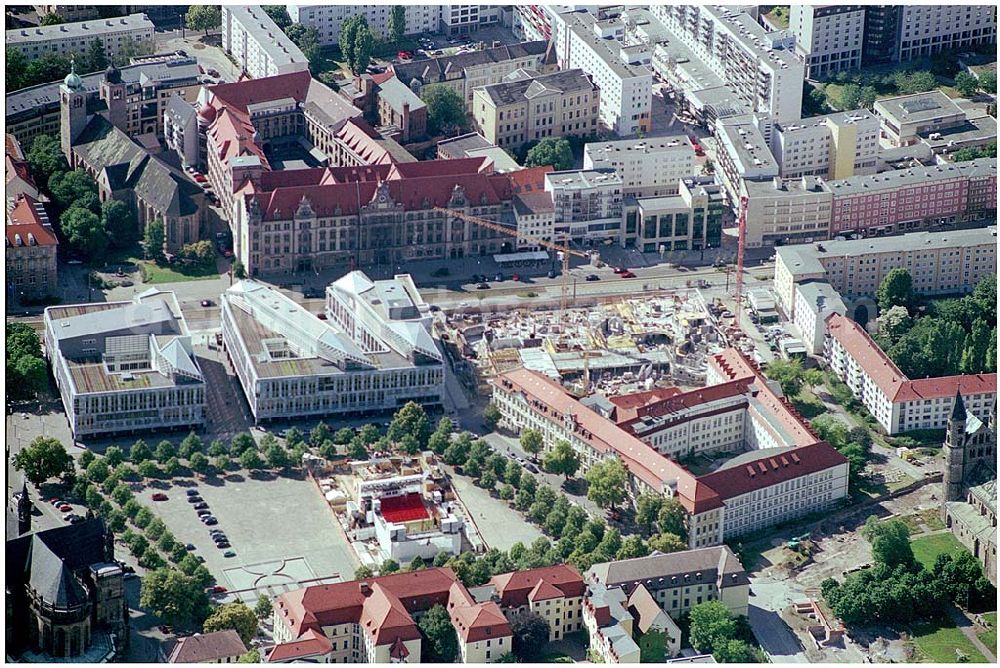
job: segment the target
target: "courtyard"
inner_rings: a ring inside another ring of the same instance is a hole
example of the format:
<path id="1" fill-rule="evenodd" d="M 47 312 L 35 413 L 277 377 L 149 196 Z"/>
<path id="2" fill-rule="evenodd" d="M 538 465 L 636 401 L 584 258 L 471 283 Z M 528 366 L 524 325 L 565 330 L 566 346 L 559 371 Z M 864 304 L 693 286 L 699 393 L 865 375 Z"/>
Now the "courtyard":
<path id="1" fill-rule="evenodd" d="M 472 521 L 488 548 L 496 548 L 503 551 L 509 550 L 514 543 L 520 542 L 527 546 L 533 541 L 543 535 L 537 526 L 528 522 L 519 512 L 508 506 L 506 502 L 492 496 L 486 491 L 472 483 L 469 478 L 452 473 L 451 480 L 458 495 L 471 516 Z"/>

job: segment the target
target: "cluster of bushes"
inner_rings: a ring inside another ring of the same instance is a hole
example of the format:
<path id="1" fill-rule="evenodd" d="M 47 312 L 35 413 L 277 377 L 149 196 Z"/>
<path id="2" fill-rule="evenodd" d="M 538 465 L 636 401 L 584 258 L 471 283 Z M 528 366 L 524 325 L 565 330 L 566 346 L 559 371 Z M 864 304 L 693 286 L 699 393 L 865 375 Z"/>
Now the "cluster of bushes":
<path id="1" fill-rule="evenodd" d="M 969 161 L 981 158 L 996 158 L 997 154 L 996 149 L 998 148 L 995 141 L 981 147 L 970 147 L 960 149 L 951 154 L 954 162 L 958 162 Z"/>
<path id="2" fill-rule="evenodd" d="M 45 393 L 48 387 L 48 376 L 47 367 L 41 349 L 40 338 L 30 326 L 22 323 L 7 322 L 5 331 L 6 335 L 5 365 L 6 371 L 6 390 L 8 400 L 20 400 L 34 398 Z"/>

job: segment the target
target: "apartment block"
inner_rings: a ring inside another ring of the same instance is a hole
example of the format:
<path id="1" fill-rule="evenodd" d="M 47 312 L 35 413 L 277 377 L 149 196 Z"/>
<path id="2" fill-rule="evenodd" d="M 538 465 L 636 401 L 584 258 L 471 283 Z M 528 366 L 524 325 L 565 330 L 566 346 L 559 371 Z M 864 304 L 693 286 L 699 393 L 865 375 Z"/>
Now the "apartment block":
<path id="1" fill-rule="evenodd" d="M 239 67 L 253 78 L 261 78 L 309 70 L 308 60 L 299 48 L 274 22 L 260 6 L 242 5 L 222 5 L 222 45 L 225 51 L 233 57 Z"/>
<path id="2" fill-rule="evenodd" d="M 767 32 L 752 16 L 739 8 L 702 5 L 662 5 L 652 5 L 650 11 L 663 25 L 671 36 L 678 40 L 726 86 L 736 93 L 752 112 L 760 113 L 776 122 L 788 122 L 801 119 L 801 102 L 805 68 L 800 59 L 788 48 L 787 36 Z"/>
<path id="3" fill-rule="evenodd" d="M 743 181 L 747 200 L 746 244 L 749 248 L 778 243 L 807 243 L 817 239 L 826 239 L 829 234 L 832 211 L 833 195 L 823 187 L 822 179 L 812 176 L 804 176 L 797 179 L 783 179 L 775 176 L 769 182 Z"/>
<path id="4" fill-rule="evenodd" d="M 614 169 L 623 180 L 623 194 L 644 197 L 672 196 L 678 194 L 680 181 L 697 173 L 694 150 L 686 134 L 659 138 L 588 143 L 584 147 L 584 169 Z"/>
<path id="5" fill-rule="evenodd" d="M 795 4 L 790 6 L 789 29 L 795 35 L 796 51 L 805 64 L 805 76 L 810 79 L 823 79 L 840 71 L 856 69 L 861 66 L 865 24 L 865 7 L 861 5 L 805 5 Z"/>
<path id="6" fill-rule="evenodd" d="M 392 70 L 400 80 L 418 94 L 424 85 L 443 83 L 462 96 L 468 108 L 472 103 L 474 88 L 499 83 L 512 72 L 519 69 L 537 71 L 544 74 L 556 71 L 554 56 L 547 41 L 531 41 L 428 59 L 420 59 L 405 63 L 392 64 Z"/>
<path id="7" fill-rule="evenodd" d="M 877 100 L 873 109 L 881 124 L 881 135 L 893 147 L 907 146 L 918 143 L 923 135 L 960 126 L 966 122 L 966 112 L 939 89 L 927 92 Z"/>
<path id="8" fill-rule="evenodd" d="M 621 177 L 612 170 L 569 170 L 545 173 L 545 191 L 551 198 L 554 211 L 554 233 L 557 239 L 592 242 L 608 239 L 619 239 L 621 234 L 623 197 Z"/>
<path id="9" fill-rule="evenodd" d="M 721 237 L 726 205 L 724 189 L 710 177 L 687 177 L 679 181 L 679 191 L 676 196 L 662 197 L 626 197 L 623 204 L 624 220 L 622 246 L 640 248 L 644 253 L 695 250 L 704 250 L 721 247 Z"/>
<path id="10" fill-rule="evenodd" d="M 108 59 L 117 59 L 122 48 L 127 44 L 152 42 L 154 35 L 154 26 L 144 13 L 134 13 L 129 16 L 37 27 L 6 30 L 5 46 L 20 52 L 29 62 L 47 53 L 60 55 L 85 54 L 95 39 L 102 42 Z"/>
<path id="11" fill-rule="evenodd" d="M 775 124 L 772 131 L 770 146 L 775 159 L 779 166 L 781 176 L 785 178 L 798 178 L 804 176 L 817 176 L 830 180 L 876 173 L 879 151 L 880 121 L 875 115 L 864 109 L 836 113 L 789 123 Z"/>
<path id="12" fill-rule="evenodd" d="M 560 564 L 552 566 L 531 569 L 494 576 L 482 589 L 477 588 L 475 592 L 477 599 L 483 599 L 485 594 L 498 603 L 508 621 L 523 613 L 536 613 L 548 623 L 550 642 L 559 640 L 583 627 L 582 613 L 586 589 L 582 575 L 572 565 Z"/>
<path id="13" fill-rule="evenodd" d="M 794 310 L 790 318 L 800 334 L 807 351 L 811 355 L 821 356 L 825 350 L 826 327 L 826 318 L 834 313 L 844 317 L 847 313 L 847 309 L 838 292 L 826 281 L 810 281 L 794 286 Z"/>
<path id="14" fill-rule="evenodd" d="M 145 431 L 200 428 L 205 419 L 205 380 L 193 350 L 191 337 L 175 294 L 151 288 L 128 301 L 47 307 L 43 313 L 45 348 L 74 439 Z"/>
<path id="15" fill-rule="evenodd" d="M 57 276 L 57 258 L 58 242 L 42 203 L 27 194 L 20 194 L 14 199 L 12 207 L 7 214 L 5 229 L 5 257 L 7 294 L 10 301 L 23 303 L 27 300 L 33 300 L 55 295 L 58 289 Z"/>
<path id="16" fill-rule="evenodd" d="M 555 25 L 554 45 L 560 67 L 564 69 L 578 68 L 589 74 L 600 90 L 600 120 L 604 126 L 622 136 L 631 136 L 651 129 L 652 82 L 650 45 L 642 43 L 627 45 L 625 41 L 625 22 L 619 17 L 599 18 L 587 10 L 559 13 Z"/>
<path id="17" fill-rule="evenodd" d="M 839 314 L 832 314 L 826 319 L 827 335 L 825 356 L 830 368 L 852 391 L 856 399 L 863 403 L 885 433 L 891 435 L 918 429 L 940 429 L 946 427 L 958 394 L 969 412 L 980 420 L 987 421 L 996 401 L 997 389 L 997 374 L 962 375 L 910 380 L 879 347 L 859 324 Z"/>
<path id="18" fill-rule="evenodd" d="M 327 320 L 322 320 L 276 290 L 251 280 L 240 281 L 223 293 L 221 301 L 222 336 L 225 348 L 242 386 L 255 421 L 292 419 L 307 415 L 358 415 L 395 411 L 411 400 L 432 408 L 442 402 L 443 378 L 442 358 L 429 332 L 429 313 L 408 276 L 398 276 L 395 280 L 371 282 L 362 272 L 352 272 L 327 288 Z"/>
<path id="19" fill-rule="evenodd" d="M 996 209 L 996 158 L 981 158 L 971 161 L 905 169 L 824 182 L 824 186 L 833 196 L 830 236 L 852 233 L 871 235 L 914 230 L 942 223 L 954 223 L 990 217 Z"/>
<path id="20" fill-rule="evenodd" d="M 392 6 L 387 4 L 369 5 L 286 5 L 292 22 L 316 28 L 320 44 L 325 46 L 338 44 L 341 26 L 344 20 L 355 15 L 364 16 L 373 33 L 383 38 L 389 37 L 388 24 Z M 417 35 L 437 32 L 440 27 L 442 6 L 438 5 L 403 5 L 405 9 L 406 25 L 404 35 Z"/>
<path id="21" fill-rule="evenodd" d="M 774 279 L 775 291 L 786 313 L 791 319 L 797 309 L 795 293 L 797 286 L 813 281 L 827 282 L 839 294 L 848 299 L 860 297 L 874 298 L 878 287 L 890 270 L 897 268 L 905 269 L 912 275 L 914 292 L 921 295 L 952 294 L 971 291 L 984 276 L 994 275 L 997 270 L 997 227 L 937 232 L 919 232 L 889 237 L 834 241 L 777 248 Z"/>
<path id="22" fill-rule="evenodd" d="M 473 95 L 472 114 L 477 127 L 486 140 L 503 148 L 517 148 L 526 143 L 550 137 L 580 136 L 594 134 L 597 129 L 600 93 L 597 87 L 582 70 L 574 69 L 544 75 L 528 70 L 516 70 L 503 82 L 474 89 Z"/>
<path id="23" fill-rule="evenodd" d="M 989 5 L 960 5 L 938 4 L 934 5 L 904 5 L 899 8 L 895 52 L 896 60 L 905 61 L 929 56 L 942 51 L 967 49 L 996 42 L 996 8 Z"/>
<path id="24" fill-rule="evenodd" d="M 759 120 L 751 115 L 721 119 L 716 122 L 717 156 L 719 175 L 728 192 L 731 206 L 736 209 L 744 192 L 744 182 L 769 182 L 780 173 L 779 167 L 768 146 L 767 140 L 759 125 Z"/>

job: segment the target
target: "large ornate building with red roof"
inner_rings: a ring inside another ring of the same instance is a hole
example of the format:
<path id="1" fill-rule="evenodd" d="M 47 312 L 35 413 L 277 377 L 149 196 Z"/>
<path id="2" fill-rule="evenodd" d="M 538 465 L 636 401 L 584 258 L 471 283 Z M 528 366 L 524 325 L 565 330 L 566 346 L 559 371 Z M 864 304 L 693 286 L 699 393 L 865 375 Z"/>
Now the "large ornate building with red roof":
<path id="1" fill-rule="evenodd" d="M 619 458 L 630 474 L 630 493 L 633 499 L 645 491 L 677 498 L 686 511 L 690 549 L 719 545 L 725 540 L 834 506 L 848 494 L 848 465 L 846 459 L 813 432 L 806 422 L 741 352 L 729 349 L 709 359 L 708 386 L 686 393 L 645 393 L 612 399 L 610 403 L 581 401 L 570 395 L 558 382 L 523 368 L 508 371 L 494 378 L 493 400 L 503 415 L 500 426 L 515 432 L 531 427 L 541 432 L 546 450 L 560 440 L 567 440 L 579 454 L 583 472 L 598 462 Z M 697 475 L 675 461 L 677 457 L 699 453 L 743 451 L 709 474 Z"/>
<path id="2" fill-rule="evenodd" d="M 57 289 L 57 256 L 58 242 L 41 203 L 30 195 L 21 193 L 15 198 L 6 219 L 6 283 L 10 298 L 21 300 L 36 299 L 56 294 Z"/>

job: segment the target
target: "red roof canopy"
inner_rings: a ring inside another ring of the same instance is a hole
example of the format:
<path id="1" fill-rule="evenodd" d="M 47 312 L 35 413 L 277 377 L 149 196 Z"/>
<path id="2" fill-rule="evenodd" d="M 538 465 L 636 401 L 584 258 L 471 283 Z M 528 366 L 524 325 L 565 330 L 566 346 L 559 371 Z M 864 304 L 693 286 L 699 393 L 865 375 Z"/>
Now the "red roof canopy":
<path id="1" fill-rule="evenodd" d="M 392 497 L 384 497 L 380 499 L 381 513 L 386 520 L 393 523 L 402 523 L 425 519 L 429 516 L 422 497 L 419 493 L 411 493 Z"/>

